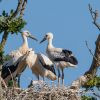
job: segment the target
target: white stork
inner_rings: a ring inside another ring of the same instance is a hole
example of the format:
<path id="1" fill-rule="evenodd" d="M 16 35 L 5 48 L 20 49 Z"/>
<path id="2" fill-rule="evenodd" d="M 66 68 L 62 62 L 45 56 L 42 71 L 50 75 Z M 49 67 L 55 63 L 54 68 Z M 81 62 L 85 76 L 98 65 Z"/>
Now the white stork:
<path id="1" fill-rule="evenodd" d="M 39 76 L 43 77 L 44 80 L 44 77 L 46 77 L 54 81 L 55 79 L 56 81 L 56 75 L 55 71 L 54 66 L 51 60 L 43 54 L 39 53 L 34 53 L 34 51 L 30 51 L 26 59 L 27 64 L 29 67 L 29 69 L 30 67 L 33 73 L 34 75 L 35 73 L 35 75 L 38 79 L 39 81 Z"/>
<path id="2" fill-rule="evenodd" d="M 37 41 L 37 39 L 28 32 L 30 31 L 23 31 L 22 34 L 23 43 L 21 47 L 17 50 L 12 51 L 9 55 L 10 57 L 10 59 L 8 61 L 4 62 L 2 70 L 2 75 L 1 75 L 3 79 L 4 79 L 6 83 L 12 78 L 11 75 L 12 72 L 12 76 L 14 77 L 17 75 L 14 73 L 18 73 L 16 74 L 20 73 L 21 73 L 21 72 L 23 68 L 19 67 L 20 62 L 21 63 L 23 62 L 21 62 L 23 58 L 27 52 L 29 50 L 30 50 L 28 46 L 27 37 L 31 38 Z M 23 65 L 24 69 L 26 66 Z M 17 69 L 19 69 L 19 73 L 17 70 Z"/>
<path id="3" fill-rule="evenodd" d="M 75 58 L 72 52 L 72 51 L 61 48 L 55 48 L 52 43 L 53 38 L 53 34 L 50 32 L 46 34 L 40 43 L 41 43 L 46 40 L 48 40 L 48 44 L 47 47 L 46 52 L 51 61 L 54 62 L 55 66 L 56 65 L 58 72 L 58 87 L 60 84 L 60 72 L 59 67 L 61 69 L 62 73 L 62 85 L 64 85 L 64 74 L 63 69 L 66 67 L 73 66 L 73 67 L 77 65 L 78 63 L 77 59 Z"/>
<path id="4" fill-rule="evenodd" d="M 3 78 L 7 86 L 9 80 L 13 79 L 12 80 L 17 76 L 21 74 L 19 73 L 22 73 L 26 67 L 27 66 L 26 61 L 26 59 L 28 51 L 27 52 L 27 53 L 22 56 L 21 55 L 15 63 L 13 63 L 14 61 L 14 59 L 12 59 L 7 63 L 6 63 L 3 65 L 1 77 Z"/>

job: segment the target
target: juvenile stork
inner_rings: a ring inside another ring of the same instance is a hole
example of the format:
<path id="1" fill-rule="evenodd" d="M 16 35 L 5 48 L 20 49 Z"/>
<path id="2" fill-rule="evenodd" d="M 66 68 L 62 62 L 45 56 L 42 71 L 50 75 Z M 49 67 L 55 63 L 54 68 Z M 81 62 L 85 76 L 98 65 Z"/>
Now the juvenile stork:
<path id="1" fill-rule="evenodd" d="M 20 76 L 20 72 L 21 74 L 26 67 L 27 66 L 26 62 L 26 59 L 28 51 L 27 52 L 27 53 L 20 57 L 18 59 L 14 64 L 13 61 L 14 63 L 14 59 L 12 59 L 7 63 L 4 65 L 3 66 L 1 77 L 3 78 L 7 86 L 9 80 L 12 80 L 10 79 L 14 80 L 14 78 L 18 76 L 19 74 Z"/>
<path id="2" fill-rule="evenodd" d="M 34 51 L 30 51 L 28 55 L 26 60 L 27 64 L 29 67 L 29 69 L 30 67 L 33 73 L 34 75 L 35 73 L 35 75 L 38 79 L 39 81 L 39 76 L 43 77 L 43 80 L 45 76 L 46 77 L 49 79 L 53 80 L 53 81 L 57 79 L 56 76 L 56 75 L 55 71 L 54 66 L 51 60 L 43 54 L 39 53 L 35 53 Z"/>
<path id="3" fill-rule="evenodd" d="M 9 55 L 10 57 L 10 59 L 8 61 L 4 62 L 2 70 L 2 74 L 1 75 L 3 79 L 4 79 L 6 83 L 12 78 L 11 75 L 12 73 L 13 78 L 17 75 L 15 73 L 19 74 L 18 73 L 20 74 L 22 72 L 22 68 L 23 70 L 26 66 L 23 65 L 24 68 L 19 67 L 20 62 L 21 63 L 23 62 L 21 62 L 23 58 L 29 49 L 27 39 L 27 37 L 31 38 L 37 41 L 37 39 L 28 32 L 30 31 L 23 31 L 22 34 L 23 43 L 21 47 L 17 50 L 12 51 Z M 18 69 L 20 70 L 17 70 Z"/>
<path id="4" fill-rule="evenodd" d="M 46 40 L 48 40 L 48 44 L 47 47 L 46 52 L 51 61 L 54 62 L 55 66 L 56 65 L 58 72 L 58 87 L 60 84 L 60 72 L 59 67 L 61 69 L 62 73 L 62 85 L 64 85 L 64 72 L 63 71 L 65 67 L 73 66 L 71 67 L 73 67 L 77 65 L 78 63 L 77 59 L 75 58 L 72 52 L 72 51 L 61 48 L 55 48 L 52 43 L 53 38 L 53 34 L 50 32 L 46 34 L 40 43 L 41 43 Z"/>
<path id="5" fill-rule="evenodd" d="M 37 41 L 37 39 L 33 36 L 32 36 L 30 32 L 26 30 L 27 31 L 23 31 L 21 35 L 22 35 L 23 43 L 19 49 L 17 50 L 13 50 L 15 51 L 10 52 L 9 56 L 13 57 L 12 58 L 14 57 L 17 58 L 15 57 L 19 55 L 20 56 L 25 54 L 29 48 L 27 38 L 29 38 L 33 39 Z"/>

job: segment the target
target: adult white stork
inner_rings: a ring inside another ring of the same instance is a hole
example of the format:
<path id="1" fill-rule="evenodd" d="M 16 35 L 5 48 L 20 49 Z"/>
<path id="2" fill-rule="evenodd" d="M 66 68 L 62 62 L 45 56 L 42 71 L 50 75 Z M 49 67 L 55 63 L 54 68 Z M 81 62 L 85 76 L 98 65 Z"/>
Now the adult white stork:
<path id="1" fill-rule="evenodd" d="M 21 63 L 21 59 L 23 59 L 23 58 L 28 50 L 29 50 L 28 44 L 27 37 L 31 38 L 37 41 L 37 39 L 33 36 L 31 35 L 29 31 L 23 31 L 22 34 L 23 43 L 21 47 L 17 50 L 12 51 L 9 55 L 10 57 L 10 59 L 8 61 L 4 62 L 2 70 L 2 75 L 1 75 L 3 79 L 4 79 L 6 83 L 12 78 L 11 76 L 11 72 L 13 77 L 17 76 L 16 75 L 15 73 L 20 73 L 22 71 L 22 67 L 19 71 L 20 72 L 15 72 L 18 71 L 16 70 L 20 68 L 18 67 L 19 63 Z M 23 67 L 25 68 L 24 64 Z"/>
<path id="2" fill-rule="evenodd" d="M 64 74 L 63 69 L 66 67 L 73 66 L 73 67 L 77 65 L 78 63 L 77 59 L 75 58 L 72 52 L 72 51 L 61 48 L 55 48 L 52 43 L 53 37 L 53 33 L 50 32 L 46 34 L 40 43 L 41 43 L 46 40 L 48 40 L 48 44 L 47 47 L 46 52 L 51 61 L 54 62 L 57 68 L 58 72 L 58 85 L 60 85 L 60 72 L 59 67 L 61 69 L 62 73 L 62 85 L 64 85 Z"/>
<path id="3" fill-rule="evenodd" d="M 39 81 L 39 76 L 43 77 L 44 80 L 44 77 L 46 77 L 54 81 L 54 80 L 58 79 L 56 77 L 56 75 L 53 63 L 52 62 L 48 57 L 43 54 L 39 53 L 35 53 L 34 51 L 30 51 L 26 59 L 27 64 L 29 67 L 29 69 L 30 67 L 33 73 L 34 75 L 35 73 L 35 75 L 38 79 Z"/>

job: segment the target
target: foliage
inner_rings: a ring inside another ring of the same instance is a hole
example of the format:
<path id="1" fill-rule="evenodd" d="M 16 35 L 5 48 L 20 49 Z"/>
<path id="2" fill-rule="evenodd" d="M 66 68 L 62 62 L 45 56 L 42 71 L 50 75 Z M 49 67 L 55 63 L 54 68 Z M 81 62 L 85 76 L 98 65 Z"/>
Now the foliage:
<path id="1" fill-rule="evenodd" d="M 94 97 L 92 97 L 83 95 L 81 98 L 81 100 L 98 100 Z"/>
<path id="2" fill-rule="evenodd" d="M 94 95 L 95 97 L 99 97 L 100 98 L 99 94 L 96 94 L 96 92 L 97 91 L 96 88 L 98 89 L 98 91 L 100 91 L 100 76 L 95 76 L 94 78 L 92 78 L 91 79 L 87 81 L 87 83 L 83 86 L 83 88 L 86 88 L 86 91 L 91 91 L 91 94 Z M 92 96 L 90 97 L 90 96 L 83 95 L 81 98 L 82 98 L 82 100 L 98 100 Z M 96 88 L 93 87 L 96 87 Z M 96 91 L 95 91 L 96 90 Z"/>
<path id="3" fill-rule="evenodd" d="M 13 85 L 13 81 L 11 80 L 9 80 L 8 85 L 8 87 L 12 87 Z"/>
<path id="4" fill-rule="evenodd" d="M 15 11 L 11 10 L 9 16 L 8 13 L 4 12 L 6 11 L 3 11 L 1 16 L 0 17 L 0 33 L 5 32 L 3 31 L 8 31 L 6 32 L 13 34 L 14 33 L 18 34 L 17 33 L 21 31 L 21 30 L 26 24 L 26 23 L 21 16 L 12 18 L 13 12 Z"/>
<path id="5" fill-rule="evenodd" d="M 95 77 L 87 81 L 87 82 L 83 87 L 87 89 L 92 88 L 95 86 L 96 88 L 100 89 L 100 76 L 95 76 Z"/>
<path id="6" fill-rule="evenodd" d="M 11 56 L 7 55 L 4 55 L 4 61 L 7 61 L 11 59 Z"/>

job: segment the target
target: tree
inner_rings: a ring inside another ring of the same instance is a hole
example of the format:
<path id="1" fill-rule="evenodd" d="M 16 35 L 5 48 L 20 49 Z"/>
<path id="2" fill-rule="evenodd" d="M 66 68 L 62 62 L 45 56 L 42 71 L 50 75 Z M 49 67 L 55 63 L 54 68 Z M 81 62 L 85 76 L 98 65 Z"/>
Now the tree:
<path id="1" fill-rule="evenodd" d="M 80 87 L 85 87 L 87 89 L 92 89 L 93 92 L 93 87 L 97 87 L 99 90 L 100 86 L 100 76 L 96 76 L 97 70 L 99 69 L 100 63 L 100 34 L 99 34 L 97 39 L 95 43 L 96 45 L 95 53 L 93 54 L 91 50 L 92 49 L 89 49 L 87 42 L 86 40 L 86 45 L 90 52 L 93 57 L 93 60 L 89 70 L 88 71 L 84 73 L 84 75 L 79 77 L 79 79 L 75 80 L 72 84 L 71 88 L 72 88 L 78 91 Z M 98 16 L 98 12 L 96 9 L 94 12 L 90 4 L 89 5 L 89 10 L 93 20 L 93 24 L 100 30 L 100 26 L 97 21 Z M 94 95 L 100 98 L 100 95 L 95 95 L 97 94 L 93 93 Z M 91 99 L 86 99 L 89 100 Z"/>
<path id="2" fill-rule="evenodd" d="M 30 88 L 28 88 L 24 91 L 21 90 L 18 99 L 21 97 L 21 93 L 27 100 L 28 97 L 33 98 L 33 94 L 34 96 L 34 97 L 42 99 L 45 98 L 49 98 L 49 100 L 53 99 L 52 98 L 56 100 L 60 96 L 62 96 L 63 99 L 65 97 L 70 99 L 67 100 L 79 100 L 77 93 L 80 93 L 80 88 L 85 88 L 84 92 L 85 91 L 91 90 L 96 97 L 100 98 L 100 95 L 96 94 L 94 88 L 95 87 L 99 89 L 100 89 L 100 77 L 96 75 L 98 68 L 99 70 L 100 62 L 100 34 L 99 34 L 97 39 L 95 43 L 96 45 L 95 53 L 94 55 L 88 45 L 88 43 L 86 40 L 86 45 L 90 53 L 93 57 L 93 60 L 89 70 L 88 71 L 83 74 L 85 75 L 80 76 L 77 80 L 73 81 L 72 86 L 71 84 L 70 88 L 64 89 L 54 89 L 54 88 L 50 90 L 49 87 L 50 86 L 42 86 L 44 87 L 42 93 L 38 94 L 40 93 L 33 91 L 34 89 L 34 87 Z M 2 68 L 2 64 L 5 59 L 4 54 L 3 56 L 4 50 L 4 48 L 9 35 L 10 34 L 15 34 L 19 33 L 26 23 L 23 18 L 24 11 L 27 1 L 28 0 L 18 0 L 18 4 L 16 10 L 11 10 L 10 14 L 6 13 L 6 11 L 3 11 L 1 16 L 0 17 L 0 33 L 2 33 L 3 34 L 2 39 L 0 45 L 0 56 L 1 66 Z M 97 21 L 98 16 L 98 12 L 96 9 L 94 12 L 92 8 L 89 3 L 89 10 L 93 20 L 93 24 L 100 30 L 100 26 Z M 83 95 L 82 96 L 82 100 L 95 100 L 95 98 L 94 97 L 90 97 Z M 1 97 L 2 95 L 2 90 L 0 91 Z M 12 94 L 14 94 L 13 91 L 12 89 Z M 1 80 L 0 82 L 1 83 Z M 0 85 L 1 86 L 1 84 Z M 1 87 L 0 88 L 1 89 Z"/>
<path id="3" fill-rule="evenodd" d="M 0 14 L 0 34 L 3 34 L 2 39 L 0 43 L 0 70 L 3 70 L 2 69 L 2 64 L 4 60 L 5 59 L 3 53 L 4 55 L 4 48 L 7 40 L 10 33 L 13 34 L 15 34 L 16 32 L 16 34 L 20 32 L 25 25 L 26 23 L 23 18 L 24 12 L 26 6 L 27 0 L 18 0 L 18 4 L 16 9 L 14 12 L 13 8 L 10 12 L 10 14 L 6 13 L 6 11 L 3 11 L 1 16 Z M 0 81 L 0 94 L 2 97 L 1 79 Z M 1 75 L 1 71 L 0 71 L 0 75 Z"/>

